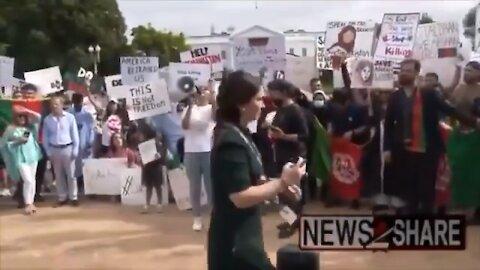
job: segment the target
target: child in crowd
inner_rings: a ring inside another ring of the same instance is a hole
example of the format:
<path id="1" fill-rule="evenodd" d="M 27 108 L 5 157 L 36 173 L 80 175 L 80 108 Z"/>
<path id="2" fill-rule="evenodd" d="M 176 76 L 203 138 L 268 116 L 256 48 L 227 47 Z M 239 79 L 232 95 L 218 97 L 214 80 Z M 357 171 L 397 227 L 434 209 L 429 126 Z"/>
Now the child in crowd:
<path id="1" fill-rule="evenodd" d="M 128 137 L 131 148 L 128 155 L 127 154 L 129 168 L 135 164 L 142 167 L 142 183 L 146 188 L 146 203 L 142 212 L 143 213 L 149 213 L 153 191 L 154 188 L 157 196 L 157 211 L 161 213 L 162 209 L 161 199 L 162 197 L 161 187 L 163 183 L 163 176 L 162 167 L 165 163 L 167 152 L 167 148 L 163 137 L 160 139 L 162 143 L 159 143 L 155 131 L 151 128 L 143 121 L 139 121 L 136 125 L 132 125 L 129 131 Z M 142 164 L 140 154 L 138 149 L 138 145 L 151 139 L 156 139 L 157 151 L 160 150 L 160 153 L 157 153 L 156 159 L 146 164 Z"/>

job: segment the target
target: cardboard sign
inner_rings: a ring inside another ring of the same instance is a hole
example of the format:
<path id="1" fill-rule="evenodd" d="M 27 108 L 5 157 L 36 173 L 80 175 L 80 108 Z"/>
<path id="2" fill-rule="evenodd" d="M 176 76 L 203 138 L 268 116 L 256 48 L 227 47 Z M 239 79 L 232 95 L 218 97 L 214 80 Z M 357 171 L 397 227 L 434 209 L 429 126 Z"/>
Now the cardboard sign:
<path id="1" fill-rule="evenodd" d="M 14 72 L 14 65 L 15 59 L 10 57 L 0 56 L 0 87 L 2 87 L 9 88 L 11 84 L 11 79 L 13 78 Z"/>
<path id="2" fill-rule="evenodd" d="M 115 158 L 113 159 L 103 158 L 101 159 L 84 159 L 83 170 L 85 185 L 85 194 L 102 195 L 121 195 L 121 180 L 123 175 L 123 171 L 127 168 L 127 158 Z"/>
<path id="3" fill-rule="evenodd" d="M 129 118 L 131 121 L 156 115 L 171 112 L 171 105 L 166 83 L 164 80 L 158 80 L 135 86 L 128 86 L 128 93 L 127 104 L 130 109 L 128 111 Z"/>
<path id="4" fill-rule="evenodd" d="M 142 164 L 147 164 L 157 159 L 157 155 L 158 153 L 155 139 L 151 139 L 139 144 L 138 147 L 140 153 L 141 161 L 142 159 Z"/>
<path id="5" fill-rule="evenodd" d="M 243 70 L 255 76 L 263 79 L 264 78 L 268 81 L 273 80 L 276 72 L 281 71 L 285 72 L 286 66 L 286 52 L 285 37 L 283 36 L 259 37 L 236 37 L 232 39 L 233 43 L 233 54 L 235 69 L 239 70 Z"/>
<path id="6" fill-rule="evenodd" d="M 449 58 L 447 57 L 456 58 L 457 56 L 457 50 L 459 43 L 459 26 L 457 22 L 443 22 L 441 23 L 435 23 L 423 24 L 418 26 L 414 45 L 413 56 L 415 59 L 422 60 L 428 59 Z"/>
<path id="7" fill-rule="evenodd" d="M 133 85 L 142 84 L 154 81 L 158 79 L 159 61 L 158 57 L 120 57 L 121 70 L 121 74 L 122 82 L 126 85 Z"/>
<path id="8" fill-rule="evenodd" d="M 63 90 L 62 82 L 62 78 L 59 67 L 55 66 L 56 67 L 52 67 L 35 71 L 27 72 L 24 73 L 24 77 L 26 82 L 34 84 L 38 86 L 39 90 L 39 94 L 43 95 L 47 95 L 53 93 Z"/>
<path id="9" fill-rule="evenodd" d="M 186 210 L 191 209 L 190 194 L 190 188 L 189 181 L 186 175 L 184 167 L 182 167 L 168 171 L 168 176 L 171 189 L 178 208 L 181 210 Z M 207 205 L 208 201 L 204 186 L 202 183 L 202 189 L 200 199 L 201 205 Z"/>
<path id="10" fill-rule="evenodd" d="M 382 59 L 394 60 L 398 62 L 406 58 L 412 56 L 414 43 L 418 24 L 420 17 L 420 13 L 406 13 L 404 14 L 384 14 L 381 30 L 374 56 L 375 59 L 379 58 Z"/>
<path id="11" fill-rule="evenodd" d="M 104 78 L 105 82 L 106 90 L 108 96 L 112 98 L 127 98 L 129 95 L 128 90 L 123 84 L 121 75 L 110 75 L 112 76 L 107 76 Z"/>
<path id="12" fill-rule="evenodd" d="M 168 71 L 169 71 L 169 83 L 168 88 L 172 102 L 178 102 L 186 97 L 191 93 L 186 93 L 181 90 L 178 86 L 178 82 L 181 78 L 186 77 L 191 77 L 194 81 L 196 86 L 201 87 L 207 87 L 211 75 L 209 66 L 202 64 L 176 63 L 170 63 Z"/>
<path id="13" fill-rule="evenodd" d="M 187 63 L 208 64 L 211 68 L 211 72 L 221 72 L 223 69 L 223 61 L 221 53 L 221 46 L 204 46 L 202 47 L 195 47 L 188 51 L 180 53 L 180 58 L 182 62 Z"/>

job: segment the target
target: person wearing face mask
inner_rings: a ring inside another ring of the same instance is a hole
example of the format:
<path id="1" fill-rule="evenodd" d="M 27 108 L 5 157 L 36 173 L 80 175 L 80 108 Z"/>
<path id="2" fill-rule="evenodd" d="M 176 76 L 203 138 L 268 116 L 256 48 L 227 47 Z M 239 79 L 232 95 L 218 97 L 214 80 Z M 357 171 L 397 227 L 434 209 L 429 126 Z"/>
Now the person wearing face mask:
<path id="1" fill-rule="evenodd" d="M 420 71 L 421 65 L 419 61 L 412 59 L 406 59 L 400 64 L 399 82 L 400 88 L 391 94 L 387 107 L 385 119 L 384 155 L 385 162 L 391 164 L 395 177 L 395 187 L 390 195 L 398 196 L 406 203 L 406 207 L 397 210 L 411 214 L 433 213 L 435 194 L 435 185 L 440 154 L 444 151 L 445 147 L 440 131 L 439 124 L 441 113 L 457 119 L 468 126 L 480 126 L 480 121 L 457 110 L 444 100 L 435 89 L 418 87 L 415 82 Z"/>
<path id="2" fill-rule="evenodd" d="M 322 90 L 318 90 L 313 93 L 312 110 L 314 114 L 319 121 L 322 125 L 324 127 L 326 127 L 328 122 L 327 114 L 327 110 L 328 96 Z"/>

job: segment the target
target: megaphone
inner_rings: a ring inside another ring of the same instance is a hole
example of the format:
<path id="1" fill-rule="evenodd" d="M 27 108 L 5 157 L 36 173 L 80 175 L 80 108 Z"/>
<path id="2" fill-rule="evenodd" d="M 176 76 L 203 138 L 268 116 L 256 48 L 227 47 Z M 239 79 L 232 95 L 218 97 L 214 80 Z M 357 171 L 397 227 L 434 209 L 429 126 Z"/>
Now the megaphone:
<path id="1" fill-rule="evenodd" d="M 193 79 L 194 78 L 192 78 L 188 76 L 183 76 L 185 77 L 181 77 L 177 82 L 177 88 L 182 92 L 188 94 L 193 94 L 196 89 L 195 83 Z"/>

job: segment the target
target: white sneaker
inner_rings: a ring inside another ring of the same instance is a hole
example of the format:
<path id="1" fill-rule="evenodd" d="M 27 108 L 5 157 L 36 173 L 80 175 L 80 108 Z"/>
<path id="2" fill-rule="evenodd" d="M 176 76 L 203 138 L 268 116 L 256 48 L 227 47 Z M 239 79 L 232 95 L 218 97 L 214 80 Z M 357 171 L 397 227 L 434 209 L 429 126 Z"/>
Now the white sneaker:
<path id="1" fill-rule="evenodd" d="M 11 196 L 10 190 L 5 188 L 6 189 L 2 189 L 0 192 L 0 196 Z"/>
<path id="2" fill-rule="evenodd" d="M 156 209 L 157 213 L 162 213 L 163 211 L 163 205 L 161 204 L 157 204 Z"/>
<path id="3" fill-rule="evenodd" d="M 195 231 L 201 231 L 203 226 L 202 225 L 202 218 L 200 217 L 195 217 L 193 223 L 192 229 Z"/>

